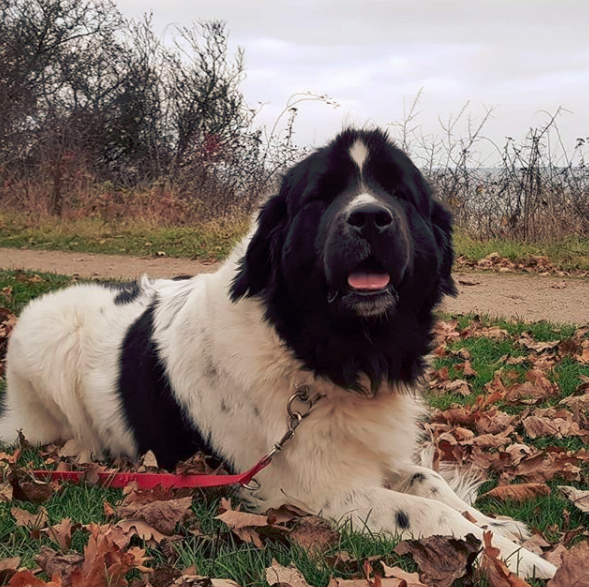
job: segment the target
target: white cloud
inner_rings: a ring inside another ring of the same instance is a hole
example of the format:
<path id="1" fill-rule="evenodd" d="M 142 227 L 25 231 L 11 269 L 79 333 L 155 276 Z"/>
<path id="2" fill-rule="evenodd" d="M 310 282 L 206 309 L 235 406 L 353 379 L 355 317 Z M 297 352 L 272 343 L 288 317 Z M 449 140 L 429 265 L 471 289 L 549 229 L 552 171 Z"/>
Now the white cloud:
<path id="1" fill-rule="evenodd" d="M 471 117 L 480 119 L 491 105 L 497 107 L 484 132 L 500 145 L 507 134 L 520 140 L 531 126 L 544 123 L 540 111 L 555 112 L 560 105 L 574 113 L 559 118 L 559 127 L 564 143 L 573 147 L 577 136 L 589 136 L 589 110 L 586 105 L 589 88 L 589 45 L 586 29 L 589 18 L 589 3 L 578 0 L 497 0 L 487 4 L 472 0 L 403 0 L 267 0 L 221 0 L 187 3 L 182 0 L 152 0 L 148 6 L 143 0 L 118 0 L 119 7 L 129 16 L 138 16 L 145 10 L 153 9 L 155 26 L 161 31 L 170 23 L 185 25 L 200 19 L 225 19 L 234 47 L 243 46 L 249 74 L 242 88 L 250 104 L 265 103 L 259 121 L 272 125 L 292 93 L 307 91 L 330 95 L 341 104 L 337 110 L 311 101 L 301 106 L 296 128 L 299 143 L 321 143 L 347 123 L 365 124 L 369 120 L 381 125 L 402 119 L 405 105 L 423 88 L 419 121 L 421 133 L 428 136 L 441 132 L 438 118 L 448 119 L 469 102 Z M 457 127 L 466 130 L 466 121 Z"/>

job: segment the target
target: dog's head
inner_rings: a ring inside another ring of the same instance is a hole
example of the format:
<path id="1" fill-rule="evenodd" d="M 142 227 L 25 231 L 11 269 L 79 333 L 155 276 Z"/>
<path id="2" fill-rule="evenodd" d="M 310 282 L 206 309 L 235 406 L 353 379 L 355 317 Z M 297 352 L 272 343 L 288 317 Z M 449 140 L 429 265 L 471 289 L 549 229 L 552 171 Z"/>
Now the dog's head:
<path id="1" fill-rule="evenodd" d="M 431 310 L 444 294 L 455 294 L 451 271 L 453 256 L 451 242 L 451 225 L 449 213 L 432 198 L 431 189 L 411 160 L 380 131 L 346 130 L 325 147 L 308 156 L 285 175 L 279 194 L 269 199 L 259 214 L 257 227 L 234 281 L 231 294 L 235 301 L 245 296 L 260 296 L 266 303 L 268 318 L 286 342 L 311 369 L 353 388 L 361 371 L 372 379 L 407 380 L 415 377 L 415 368 L 404 376 L 402 366 L 393 367 L 386 358 L 387 367 L 368 367 L 355 358 L 356 375 L 333 374 L 330 365 L 337 359 L 325 356 L 325 340 L 332 351 L 357 356 L 365 354 L 351 338 L 361 336 L 362 340 L 378 341 L 379 348 L 371 353 L 389 355 L 392 348 L 402 346 L 401 339 L 407 339 L 406 354 L 418 360 L 426 353 L 432 319 Z M 413 341 L 415 331 L 423 332 L 427 343 L 421 345 Z"/>

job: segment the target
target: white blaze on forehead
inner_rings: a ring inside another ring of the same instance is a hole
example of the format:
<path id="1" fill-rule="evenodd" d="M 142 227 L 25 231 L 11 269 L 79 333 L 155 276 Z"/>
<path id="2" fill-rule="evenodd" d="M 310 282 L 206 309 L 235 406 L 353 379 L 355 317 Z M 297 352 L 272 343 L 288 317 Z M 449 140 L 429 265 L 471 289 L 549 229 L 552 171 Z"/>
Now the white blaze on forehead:
<path id="1" fill-rule="evenodd" d="M 362 193 L 352 199 L 346 207 L 346 211 L 348 212 L 357 207 L 367 204 L 374 203 L 378 203 L 379 201 L 377 198 L 370 194 L 366 193 Z"/>
<path id="2" fill-rule="evenodd" d="M 368 157 L 369 153 L 368 149 L 364 143 L 358 138 L 351 147 L 349 152 L 351 159 L 355 162 L 359 169 L 360 173 L 362 173 L 364 163 Z"/>

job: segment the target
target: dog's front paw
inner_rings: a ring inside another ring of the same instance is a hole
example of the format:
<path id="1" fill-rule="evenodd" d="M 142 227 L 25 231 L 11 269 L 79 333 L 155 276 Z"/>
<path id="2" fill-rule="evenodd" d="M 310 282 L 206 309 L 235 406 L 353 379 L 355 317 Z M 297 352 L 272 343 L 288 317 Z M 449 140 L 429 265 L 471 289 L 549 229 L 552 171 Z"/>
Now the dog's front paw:
<path id="1" fill-rule="evenodd" d="M 487 526 L 489 530 L 492 530 L 494 534 L 502 536 L 520 545 L 531 537 L 531 533 L 525 523 L 506 517 L 496 518 L 498 519 L 488 518 L 480 522 L 482 527 Z"/>

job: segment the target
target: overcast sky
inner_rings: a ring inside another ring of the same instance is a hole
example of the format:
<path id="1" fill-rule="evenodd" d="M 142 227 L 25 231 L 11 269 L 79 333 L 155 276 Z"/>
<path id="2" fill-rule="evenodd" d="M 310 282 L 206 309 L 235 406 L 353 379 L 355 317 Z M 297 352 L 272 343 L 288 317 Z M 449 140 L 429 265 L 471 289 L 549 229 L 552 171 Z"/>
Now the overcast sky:
<path id="1" fill-rule="evenodd" d="M 558 127 L 567 150 L 571 152 L 578 137 L 589 138 L 589 1 L 585 0 L 402 0 L 116 0 L 123 14 L 134 18 L 151 9 L 155 30 L 166 39 L 172 24 L 185 26 L 196 20 L 221 19 L 226 21 L 232 46 L 244 48 L 248 75 L 242 87 L 247 101 L 252 107 L 265 103 L 258 119 L 271 127 L 291 94 L 309 91 L 330 96 L 340 104 L 335 109 L 320 103 L 301 104 L 296 129 L 298 144 L 321 145 L 345 125 L 375 123 L 383 127 L 401 121 L 413 98 L 423 88 L 417 120 L 419 135 L 442 138 L 441 122 L 457 115 L 467 101 L 473 124 L 479 123 L 488 108 L 495 108 L 483 134 L 502 147 L 507 136 L 521 141 L 530 127 L 542 126 L 560 106 L 569 111 L 558 117 Z M 486 163 L 493 162 L 493 148 L 485 141 L 479 146 Z M 456 136 L 467 135 L 467 119 L 456 127 Z"/>

